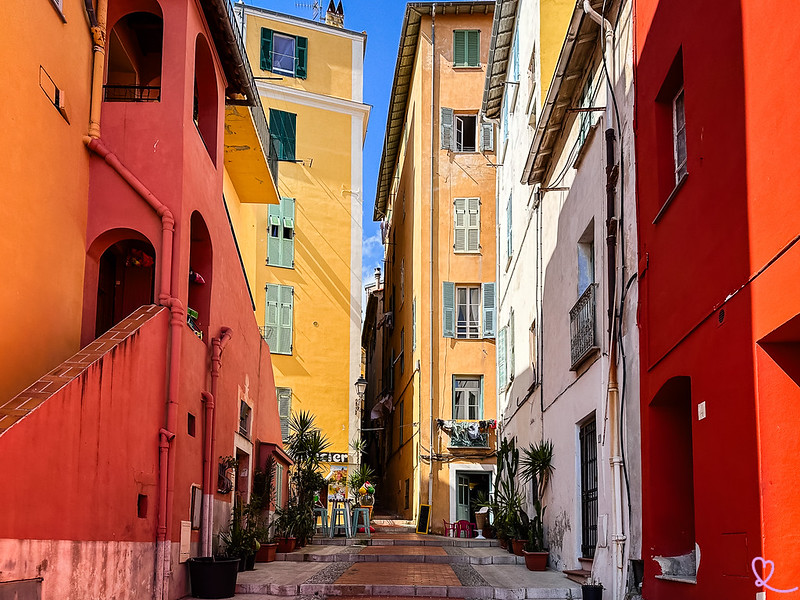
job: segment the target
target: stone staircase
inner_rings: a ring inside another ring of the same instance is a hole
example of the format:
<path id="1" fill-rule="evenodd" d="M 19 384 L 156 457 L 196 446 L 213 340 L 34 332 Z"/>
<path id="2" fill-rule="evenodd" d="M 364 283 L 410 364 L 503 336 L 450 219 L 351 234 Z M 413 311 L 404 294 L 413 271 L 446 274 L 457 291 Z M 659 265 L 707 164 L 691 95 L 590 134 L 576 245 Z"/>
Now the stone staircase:
<path id="1" fill-rule="evenodd" d="M 567 577 L 569 579 L 581 585 L 587 583 L 592 574 L 593 559 L 589 558 L 579 558 L 579 559 L 582 568 L 574 570 L 564 570 L 563 572 Z"/>

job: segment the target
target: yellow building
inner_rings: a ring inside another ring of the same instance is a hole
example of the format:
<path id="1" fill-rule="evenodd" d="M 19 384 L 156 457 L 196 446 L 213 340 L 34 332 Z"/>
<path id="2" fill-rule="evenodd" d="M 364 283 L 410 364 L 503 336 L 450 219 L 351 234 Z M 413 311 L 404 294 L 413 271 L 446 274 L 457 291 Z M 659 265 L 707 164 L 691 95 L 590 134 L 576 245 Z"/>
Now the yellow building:
<path id="1" fill-rule="evenodd" d="M 496 409 L 495 364 L 496 311 L 495 274 L 496 264 L 494 142 L 493 124 L 481 121 L 479 112 L 491 35 L 494 1 L 409 4 L 404 17 L 379 176 L 374 219 L 384 221 L 385 263 L 384 307 L 387 315 L 379 320 L 386 327 L 381 398 L 367 398 L 367 406 L 378 399 L 384 428 L 381 453 L 384 480 L 378 501 L 405 518 L 415 518 L 420 504 L 431 504 L 431 530 L 442 531 L 443 521 L 474 520 L 474 503 L 480 491 L 488 494 L 493 483 Z"/>
<path id="2" fill-rule="evenodd" d="M 284 432 L 290 412 L 310 411 L 330 441 L 330 464 L 346 465 L 353 458 L 349 442 L 360 438 L 359 405 L 354 385 L 360 374 L 362 191 L 362 150 L 370 109 L 363 101 L 363 61 L 367 34 L 343 29 L 343 15 L 328 14 L 328 24 L 243 5 L 236 6 L 245 34 L 246 49 L 258 81 L 259 92 L 268 115 L 271 136 L 279 161 L 279 205 L 270 206 L 255 234 L 262 239 L 266 253 L 247 269 L 256 283 L 256 312 L 271 350 Z"/>

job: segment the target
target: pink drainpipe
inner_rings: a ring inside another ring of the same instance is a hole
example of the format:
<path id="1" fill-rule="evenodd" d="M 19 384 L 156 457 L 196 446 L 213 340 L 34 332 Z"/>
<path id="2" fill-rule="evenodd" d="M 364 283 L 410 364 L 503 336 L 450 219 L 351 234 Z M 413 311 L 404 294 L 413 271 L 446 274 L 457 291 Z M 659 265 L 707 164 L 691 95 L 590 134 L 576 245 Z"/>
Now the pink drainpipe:
<path id="1" fill-rule="evenodd" d="M 218 382 L 222 353 L 232 336 L 232 329 L 222 326 L 219 337 L 212 338 L 211 375 L 211 393 L 204 392 L 203 396 L 206 406 L 204 457 L 204 470 L 202 520 L 201 548 L 203 556 L 210 556 L 212 551 L 213 517 L 214 484 L 213 475 L 213 457 L 215 453 L 216 431 L 216 420 L 215 401 L 218 391 Z"/>
<path id="2" fill-rule="evenodd" d="M 171 570 L 171 552 L 168 536 L 168 525 L 171 518 L 174 490 L 175 453 L 170 452 L 177 427 L 177 416 L 182 330 L 186 317 L 185 309 L 179 299 L 173 295 L 171 288 L 171 275 L 173 271 L 173 244 L 175 221 L 173 214 L 119 159 L 99 138 L 87 136 L 83 140 L 88 149 L 99 156 L 131 186 L 153 209 L 162 220 L 159 304 L 170 309 L 170 345 L 167 361 L 168 377 L 166 406 L 166 427 L 159 429 L 159 496 L 157 522 L 156 574 L 154 596 L 158 600 L 167 599 L 169 590 L 166 579 Z"/>

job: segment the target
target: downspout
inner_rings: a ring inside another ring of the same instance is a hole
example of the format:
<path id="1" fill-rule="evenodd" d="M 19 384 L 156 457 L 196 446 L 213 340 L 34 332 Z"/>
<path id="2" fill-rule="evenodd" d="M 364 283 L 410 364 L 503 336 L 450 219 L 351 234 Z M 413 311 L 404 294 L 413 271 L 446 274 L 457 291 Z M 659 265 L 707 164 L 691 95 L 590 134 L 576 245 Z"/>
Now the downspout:
<path id="1" fill-rule="evenodd" d="M 615 78 L 614 33 L 611 23 L 591 7 L 589 0 L 584 0 L 583 11 L 603 29 L 605 38 L 604 49 L 607 74 L 605 119 L 606 123 L 606 167 L 607 227 L 609 330 L 609 371 L 607 397 L 609 416 L 610 414 L 609 435 L 611 456 L 610 461 L 612 473 L 612 502 L 614 510 L 614 531 L 612 538 L 614 546 L 615 572 L 612 597 L 616 600 L 622 600 L 625 590 L 625 569 L 624 558 L 626 537 L 624 533 L 622 502 L 622 463 L 619 430 L 620 432 L 619 395 L 617 374 L 616 309 L 616 267 L 617 221 L 615 211 L 615 193 L 617 174 L 615 155 L 615 136 L 613 110 L 614 100 L 612 90 Z"/>
<path id="2" fill-rule="evenodd" d="M 429 285 L 430 327 L 429 387 L 429 464 L 428 487 L 428 503 L 433 511 L 433 487 L 434 421 L 433 408 L 434 386 L 433 376 L 434 370 L 434 346 L 435 342 L 434 327 L 434 182 L 437 153 L 435 145 L 436 134 L 435 123 L 435 77 L 436 65 L 435 42 L 435 25 L 436 3 L 432 3 L 431 44 L 432 64 L 431 73 L 431 129 L 430 133 L 431 141 L 430 206 L 429 231 L 430 239 L 430 255 L 429 259 L 430 279 Z"/>
<path id="3" fill-rule="evenodd" d="M 203 556 L 211 556 L 213 527 L 213 502 L 214 498 L 213 475 L 213 458 L 215 454 L 216 436 L 216 423 L 215 400 L 218 396 L 218 384 L 222 352 L 232 336 L 232 330 L 227 327 L 221 327 L 219 337 L 212 338 L 211 375 L 211 383 L 210 400 L 206 405 L 204 474 L 204 482 L 202 512 L 201 518 L 203 529 L 201 536 L 201 543 Z"/>
<path id="4" fill-rule="evenodd" d="M 166 427 L 159 429 L 159 496 L 157 522 L 156 565 L 154 588 L 154 599 L 162 600 L 168 597 L 167 578 L 170 572 L 171 556 L 167 533 L 170 520 L 173 495 L 175 456 L 170 450 L 174 439 L 177 422 L 177 403 L 179 384 L 181 340 L 181 329 L 185 322 L 185 311 L 181 302 L 173 295 L 171 287 L 171 276 L 173 269 L 173 240 L 175 221 L 173 214 L 119 159 L 100 139 L 100 126 L 103 76 L 105 65 L 105 55 L 108 0 L 97 0 L 97 11 L 91 10 L 91 0 L 86 0 L 85 5 L 91 27 L 93 59 L 89 132 L 83 140 L 88 149 L 99 156 L 115 171 L 151 206 L 161 219 L 162 225 L 159 304 L 170 308 L 170 342 L 167 364 L 168 375 Z"/>

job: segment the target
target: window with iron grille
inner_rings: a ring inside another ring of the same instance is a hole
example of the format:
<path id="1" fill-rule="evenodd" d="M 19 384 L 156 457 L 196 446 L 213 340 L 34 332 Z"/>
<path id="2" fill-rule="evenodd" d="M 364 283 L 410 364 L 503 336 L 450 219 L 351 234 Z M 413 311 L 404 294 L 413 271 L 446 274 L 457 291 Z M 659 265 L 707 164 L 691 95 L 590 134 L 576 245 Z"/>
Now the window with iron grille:
<path id="1" fill-rule="evenodd" d="M 246 437 L 250 436 L 251 417 L 252 411 L 251 407 L 245 401 L 240 401 L 239 431 L 240 434 Z"/>
<path id="2" fill-rule="evenodd" d="M 580 443 L 581 512 L 581 556 L 585 558 L 594 558 L 597 541 L 598 505 L 596 421 L 593 417 L 581 426 L 579 435 Z"/>

